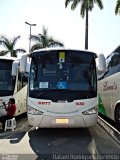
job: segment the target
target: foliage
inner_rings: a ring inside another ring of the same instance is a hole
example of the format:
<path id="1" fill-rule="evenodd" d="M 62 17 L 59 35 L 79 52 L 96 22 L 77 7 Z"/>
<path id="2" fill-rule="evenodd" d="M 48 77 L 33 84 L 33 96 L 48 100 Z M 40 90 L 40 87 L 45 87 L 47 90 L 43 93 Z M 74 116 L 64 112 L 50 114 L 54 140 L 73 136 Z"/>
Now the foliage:
<path id="1" fill-rule="evenodd" d="M 82 18 L 84 18 L 86 10 L 87 11 L 92 11 L 92 10 L 94 7 L 94 3 L 96 3 L 100 9 L 103 9 L 103 5 L 101 0 L 65 0 L 65 7 L 67 7 L 70 2 L 72 2 L 71 6 L 71 10 L 73 10 L 73 12 L 80 3 L 81 5 L 80 10 L 80 14 Z"/>
<path id="2" fill-rule="evenodd" d="M 115 14 L 117 14 L 115 15 L 120 14 L 120 0 L 117 0 L 115 10 Z"/>
<path id="3" fill-rule="evenodd" d="M 25 50 L 21 48 L 15 49 L 15 46 L 18 40 L 19 38 L 20 40 L 20 36 L 14 37 L 13 39 L 9 39 L 5 36 L 1 36 L 0 39 L 0 45 L 1 45 L 6 49 L 1 51 L 0 52 L 0 56 L 4 56 L 8 54 L 9 52 L 12 58 L 13 57 L 17 57 L 17 53 L 22 52 L 20 53 L 25 53 L 26 51 Z"/>
<path id="4" fill-rule="evenodd" d="M 45 48 L 50 47 L 56 47 L 57 46 L 62 47 L 65 45 L 59 41 L 54 39 L 53 37 L 48 35 L 48 31 L 43 25 L 42 34 L 38 34 L 37 36 L 35 35 L 31 35 L 31 37 L 30 37 L 33 42 L 34 40 L 35 44 L 31 47 L 31 51 L 33 51 L 37 49 Z"/>
<path id="5" fill-rule="evenodd" d="M 91 12 L 94 7 L 95 2 L 101 10 L 102 8 L 103 10 L 103 5 L 101 0 L 65 0 L 65 7 L 67 7 L 69 3 L 73 3 L 71 5 L 71 10 L 73 10 L 73 12 L 80 3 L 81 5 L 80 10 L 80 14 L 83 19 L 86 15 L 85 33 L 85 49 L 88 49 L 88 13 L 90 10 Z"/>

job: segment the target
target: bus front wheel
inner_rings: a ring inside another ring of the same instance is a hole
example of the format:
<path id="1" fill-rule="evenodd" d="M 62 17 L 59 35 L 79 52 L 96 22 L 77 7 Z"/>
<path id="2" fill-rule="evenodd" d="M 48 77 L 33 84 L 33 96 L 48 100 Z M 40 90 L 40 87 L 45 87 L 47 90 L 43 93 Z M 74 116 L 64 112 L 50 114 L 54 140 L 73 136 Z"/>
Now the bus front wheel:
<path id="1" fill-rule="evenodd" d="M 115 115 L 115 119 L 116 127 L 120 132 L 120 104 L 116 106 Z"/>

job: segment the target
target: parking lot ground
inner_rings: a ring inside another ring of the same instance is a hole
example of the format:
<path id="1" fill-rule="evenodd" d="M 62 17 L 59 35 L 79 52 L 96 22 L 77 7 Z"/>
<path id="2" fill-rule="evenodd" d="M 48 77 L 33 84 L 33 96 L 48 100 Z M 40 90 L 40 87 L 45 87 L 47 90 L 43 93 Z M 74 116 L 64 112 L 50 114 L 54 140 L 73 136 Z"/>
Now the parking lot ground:
<path id="1" fill-rule="evenodd" d="M 16 118 L 16 127 L 14 131 L 10 130 L 3 131 L 2 129 L 2 125 L 0 122 L 0 138 L 4 138 L 5 137 L 13 134 L 20 131 L 28 131 L 31 127 L 28 122 L 28 120 L 26 114 L 22 114 L 24 115 L 21 115 L 17 117 Z"/>

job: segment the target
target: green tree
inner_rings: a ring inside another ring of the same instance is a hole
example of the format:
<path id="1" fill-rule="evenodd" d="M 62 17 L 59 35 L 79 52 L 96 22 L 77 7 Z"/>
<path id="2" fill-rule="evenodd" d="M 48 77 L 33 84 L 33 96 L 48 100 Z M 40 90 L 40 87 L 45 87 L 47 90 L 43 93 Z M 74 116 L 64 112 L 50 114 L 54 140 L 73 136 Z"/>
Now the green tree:
<path id="1" fill-rule="evenodd" d="M 22 52 L 20 53 L 24 53 L 27 52 L 23 49 L 19 48 L 20 49 L 15 49 L 16 42 L 17 42 L 19 38 L 20 40 L 20 36 L 14 37 L 13 39 L 9 39 L 5 36 L 1 36 L 0 39 L 0 45 L 2 45 L 5 49 L 6 50 L 1 50 L 0 52 L 0 56 L 4 56 L 8 54 L 9 52 L 12 58 L 13 57 L 17 57 L 17 53 Z"/>
<path id="2" fill-rule="evenodd" d="M 120 0 L 117 0 L 115 10 L 115 14 L 117 14 L 115 15 L 120 14 Z"/>
<path id="3" fill-rule="evenodd" d="M 90 10 L 91 12 L 94 7 L 94 3 L 96 3 L 100 9 L 104 9 L 103 8 L 102 0 L 65 0 L 65 7 L 67 7 L 69 3 L 73 2 L 72 3 L 71 6 L 71 10 L 73 10 L 73 12 L 80 3 L 81 5 L 80 10 L 80 14 L 82 18 L 86 17 L 85 30 L 85 49 L 88 49 L 88 22 L 89 14 L 88 14 Z"/>
<path id="4" fill-rule="evenodd" d="M 33 51 L 37 49 L 45 48 L 50 47 L 56 47 L 57 46 L 62 47 L 65 45 L 59 41 L 54 39 L 53 37 L 48 35 L 48 29 L 46 29 L 43 25 L 42 34 L 38 34 L 37 36 L 35 35 L 31 35 L 31 41 L 32 39 L 35 43 L 33 46 L 32 44 L 31 51 Z"/>

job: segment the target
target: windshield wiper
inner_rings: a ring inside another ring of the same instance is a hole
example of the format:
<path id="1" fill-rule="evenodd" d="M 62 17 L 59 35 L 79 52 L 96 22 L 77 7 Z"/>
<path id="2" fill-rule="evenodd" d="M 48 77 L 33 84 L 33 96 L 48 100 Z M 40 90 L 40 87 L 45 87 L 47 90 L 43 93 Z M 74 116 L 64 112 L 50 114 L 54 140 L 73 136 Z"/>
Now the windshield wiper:
<path id="1" fill-rule="evenodd" d="M 43 92 L 37 95 L 37 97 L 41 97 L 40 96 L 52 91 L 55 91 L 52 89 L 48 90 L 46 90 Z"/>
<path id="2" fill-rule="evenodd" d="M 66 89 L 48 89 L 50 90 L 45 90 L 45 91 L 37 95 L 37 98 L 45 94 L 53 91 L 53 92 L 57 91 L 56 92 L 58 91 L 63 92 L 76 92 L 76 90 Z"/>

